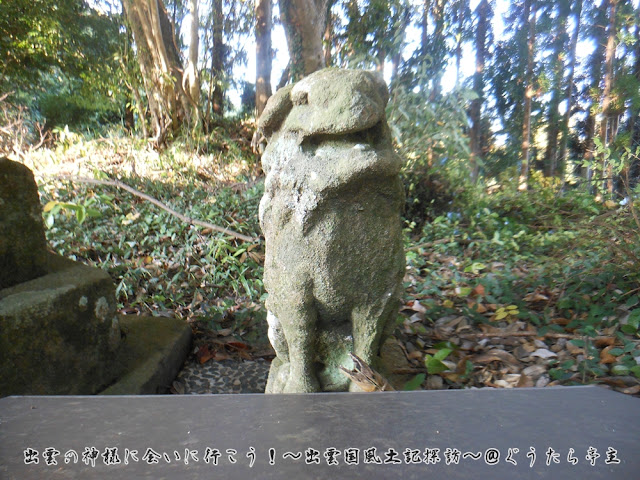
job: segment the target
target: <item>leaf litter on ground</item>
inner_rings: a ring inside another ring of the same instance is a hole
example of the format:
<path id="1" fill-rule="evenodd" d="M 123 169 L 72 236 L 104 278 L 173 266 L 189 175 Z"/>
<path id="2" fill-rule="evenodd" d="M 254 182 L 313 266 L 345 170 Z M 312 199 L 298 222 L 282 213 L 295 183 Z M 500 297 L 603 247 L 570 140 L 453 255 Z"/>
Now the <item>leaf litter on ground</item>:
<path id="1" fill-rule="evenodd" d="M 438 217 L 418 233 L 407 229 L 407 264 L 405 296 L 395 336 L 411 367 L 402 373 L 413 374 L 406 388 L 537 387 L 596 382 L 628 394 L 640 394 L 640 292 L 637 232 L 628 227 L 629 212 L 623 208 L 593 216 L 600 208 L 586 201 L 591 216 L 570 205 L 544 205 L 532 195 L 508 198 L 495 196 L 471 213 Z M 107 186 L 87 185 L 54 177 L 64 175 L 119 179 L 191 217 L 227 226 L 251 236 L 260 236 L 256 213 L 262 190 L 260 166 L 243 151 L 231 156 L 228 141 L 225 155 L 192 155 L 177 147 L 159 154 L 124 137 L 78 143 L 64 150 L 41 150 L 30 153 L 25 162 L 37 175 L 43 204 L 58 202 L 76 206 L 75 212 L 61 208 L 48 220 L 47 239 L 58 253 L 110 271 L 115 284 L 121 314 L 174 315 L 190 323 L 195 334 L 193 359 L 200 362 L 263 357 L 270 360 L 275 355 L 267 340 L 262 277 L 264 246 L 227 238 L 209 229 L 188 225 L 131 194 Z M 82 209 L 91 209 L 92 215 L 76 215 Z"/>

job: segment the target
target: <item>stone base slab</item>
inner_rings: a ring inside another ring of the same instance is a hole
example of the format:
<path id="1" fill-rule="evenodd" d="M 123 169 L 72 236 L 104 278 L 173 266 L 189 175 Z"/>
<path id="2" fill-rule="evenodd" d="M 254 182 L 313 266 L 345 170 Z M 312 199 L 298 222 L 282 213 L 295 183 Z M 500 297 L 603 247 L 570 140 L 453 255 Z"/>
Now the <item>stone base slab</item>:
<path id="1" fill-rule="evenodd" d="M 111 383 L 120 373 L 114 361 L 118 353 L 121 342 L 121 332 L 116 311 L 114 284 L 107 272 L 49 253 L 47 260 L 47 275 L 0 290 L 0 396 L 19 394 L 94 394 Z"/>
<path id="2" fill-rule="evenodd" d="M 121 352 L 117 360 L 124 372 L 116 382 L 100 393 L 104 395 L 132 395 L 166 393 L 179 372 L 190 349 L 192 333 L 188 324 L 182 320 L 173 318 L 155 317 L 120 316 L 120 324 L 125 335 Z"/>

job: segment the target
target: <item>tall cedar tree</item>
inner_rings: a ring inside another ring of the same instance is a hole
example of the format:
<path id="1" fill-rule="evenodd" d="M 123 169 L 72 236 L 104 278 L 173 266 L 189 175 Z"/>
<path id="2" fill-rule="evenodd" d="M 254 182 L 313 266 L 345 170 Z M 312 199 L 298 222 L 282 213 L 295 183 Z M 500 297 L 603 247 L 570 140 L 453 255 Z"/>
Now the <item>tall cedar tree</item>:
<path id="1" fill-rule="evenodd" d="M 617 0 L 608 0 L 609 20 L 607 31 L 607 43 L 605 57 L 605 68 L 604 85 L 602 95 L 602 119 L 600 123 L 600 139 L 604 147 L 611 141 L 608 129 L 610 118 L 609 108 L 612 100 L 611 96 L 613 79 L 613 65 L 615 54 L 617 29 L 616 20 L 616 14 Z M 610 163 L 606 164 L 606 158 L 603 151 L 601 158 L 603 166 L 603 172 L 606 172 L 606 187 L 609 194 L 613 193 L 613 172 Z"/>
<path id="2" fill-rule="evenodd" d="M 570 43 L 569 53 L 570 57 L 569 64 L 569 71 L 567 80 L 565 97 L 566 101 L 566 109 L 562 119 L 561 128 L 561 141 L 559 151 L 559 160 L 561 171 L 567 166 L 569 127 L 569 122 L 573 105 L 574 79 L 576 63 L 577 44 L 579 36 L 581 25 L 582 8 L 583 0 L 576 0 L 573 6 L 573 12 L 575 20 L 575 24 Z"/>
<path id="3" fill-rule="evenodd" d="M 548 107 L 547 140 L 544 162 L 546 176 L 553 176 L 559 173 L 558 164 L 558 139 L 560 131 L 560 115 L 559 108 L 560 102 L 563 96 L 563 80 L 568 39 L 567 30 L 567 23 L 571 10 L 571 2 L 568 0 L 559 0 L 555 4 L 554 30 L 552 34 L 551 83 L 551 96 Z"/>
<path id="4" fill-rule="evenodd" d="M 272 25 L 271 0 L 255 0 L 255 12 L 256 22 L 255 27 L 256 45 L 256 116 L 259 117 L 264 109 L 267 101 L 271 94 L 271 80 L 272 58 L 271 33 Z"/>
<path id="5" fill-rule="evenodd" d="M 199 38 L 199 25 L 198 0 L 189 0 L 189 7 L 191 16 L 190 39 L 189 48 L 187 58 L 187 66 L 183 79 L 185 92 L 188 94 L 193 110 L 195 116 L 198 120 L 200 116 L 200 82 L 198 70 Z"/>
<path id="6" fill-rule="evenodd" d="M 474 183 L 477 181 L 479 173 L 479 166 L 478 162 L 482 155 L 483 150 L 482 139 L 481 111 L 484 100 L 484 81 L 485 59 L 487 52 L 487 37 L 489 22 L 491 14 L 491 7 L 488 0 L 481 0 L 476 11 L 477 22 L 475 50 L 476 48 L 476 67 L 473 79 L 473 88 L 477 96 L 471 103 L 470 110 L 470 114 L 472 126 L 470 132 L 471 155 L 470 159 L 471 169 L 471 178 Z"/>
<path id="7" fill-rule="evenodd" d="M 223 41 L 224 16 L 222 0 L 212 0 L 212 12 L 213 20 L 212 31 L 213 43 L 210 74 L 211 76 L 211 87 L 210 104 L 214 115 L 222 116 L 224 112 L 224 71 L 225 49 Z"/>
<path id="8" fill-rule="evenodd" d="M 528 25 L 527 48 L 527 67 L 524 81 L 526 85 L 524 97 L 524 112 L 521 157 L 521 164 L 519 182 L 519 190 L 526 190 L 528 187 L 528 179 L 530 163 L 531 116 L 531 107 L 533 95 L 533 76 L 535 47 L 536 27 L 536 0 L 525 0 L 523 19 L 523 23 Z"/>
<path id="9" fill-rule="evenodd" d="M 593 92 L 600 91 L 599 87 L 602 79 L 603 63 L 604 63 L 606 42 L 607 4 L 603 1 L 601 5 L 595 8 L 595 15 L 593 15 L 593 22 L 590 26 L 590 35 L 593 39 L 596 48 L 588 63 L 591 67 L 590 76 L 591 82 L 587 94 L 590 98 L 591 103 L 586 121 L 585 132 L 585 153 L 584 159 L 586 165 L 590 165 L 593 160 L 595 148 L 594 138 L 596 131 L 596 107 L 599 103 Z M 593 170 L 587 166 L 584 172 L 584 177 L 590 182 Z"/>

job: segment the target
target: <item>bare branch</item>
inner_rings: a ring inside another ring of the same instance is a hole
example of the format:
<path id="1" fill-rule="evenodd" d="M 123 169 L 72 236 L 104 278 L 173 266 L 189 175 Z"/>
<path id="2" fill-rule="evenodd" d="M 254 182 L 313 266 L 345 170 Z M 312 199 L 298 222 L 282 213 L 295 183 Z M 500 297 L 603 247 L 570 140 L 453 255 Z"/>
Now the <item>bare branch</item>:
<path id="1" fill-rule="evenodd" d="M 84 177 L 73 177 L 69 175 L 54 175 L 53 178 L 68 180 L 82 183 L 104 185 L 114 186 L 122 189 L 157 206 L 186 223 L 201 226 L 247 242 L 258 242 L 257 238 L 248 236 L 227 228 L 222 227 L 186 216 L 172 209 L 162 202 L 118 180 L 102 180 Z"/>

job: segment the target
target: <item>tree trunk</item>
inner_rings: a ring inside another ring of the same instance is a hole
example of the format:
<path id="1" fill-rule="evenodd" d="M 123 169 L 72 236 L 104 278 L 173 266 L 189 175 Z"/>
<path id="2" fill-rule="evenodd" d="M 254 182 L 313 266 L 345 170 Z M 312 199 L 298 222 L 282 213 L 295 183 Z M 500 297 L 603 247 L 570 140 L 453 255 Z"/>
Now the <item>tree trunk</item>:
<path id="1" fill-rule="evenodd" d="M 617 0 L 608 0 L 609 10 L 609 21 L 605 59 L 605 69 L 604 86 L 602 96 L 602 119 L 600 123 L 600 140 L 605 148 L 612 139 L 607 135 L 609 118 L 609 109 L 611 102 L 611 93 L 613 78 L 613 62 L 616 48 L 615 41 L 617 32 L 616 25 L 616 12 Z M 611 195 L 613 192 L 613 181 L 611 164 L 606 162 L 606 157 L 603 152 L 601 156 L 602 170 L 606 177 L 606 189 Z"/>
<path id="2" fill-rule="evenodd" d="M 199 49 L 199 27 L 198 0 L 190 0 L 189 4 L 191 16 L 190 40 L 188 54 L 188 62 L 183 81 L 183 88 L 188 95 L 191 102 L 195 120 L 198 121 L 200 117 L 199 104 L 200 106 L 200 81 L 197 68 Z"/>
<path id="3" fill-rule="evenodd" d="M 285 31 L 290 59 L 290 77 L 296 81 L 324 67 L 325 63 L 322 41 L 323 34 L 325 30 L 329 0 L 279 0 L 281 18 Z"/>
<path id="4" fill-rule="evenodd" d="M 528 23 L 529 28 L 527 44 L 527 68 L 525 78 L 524 113 L 522 146 L 521 150 L 522 156 L 518 190 L 522 191 L 527 190 L 528 186 L 528 181 L 530 157 L 531 117 L 531 109 L 533 94 L 533 79 L 534 53 L 536 29 L 536 9 L 535 0 L 525 0 L 523 19 Z"/>
<path id="5" fill-rule="evenodd" d="M 455 59 L 455 68 L 456 72 L 455 83 L 455 87 L 458 88 L 460 84 L 460 76 L 461 78 L 460 70 L 461 66 L 462 48 L 462 36 L 459 31 L 456 38 Z"/>
<path id="6" fill-rule="evenodd" d="M 137 54 L 145 88 L 154 132 L 154 140 L 157 145 L 164 145 L 168 132 L 177 129 L 188 114 L 191 104 L 182 86 L 182 68 L 171 25 L 167 13 L 161 0 L 123 0 L 123 6 L 137 46 Z"/>
<path id="7" fill-rule="evenodd" d="M 325 28 L 323 45 L 324 49 L 324 61 L 326 66 L 328 67 L 332 65 L 332 48 L 334 39 L 333 28 L 333 19 L 331 13 L 330 2 L 329 2 L 327 14 L 326 28 Z"/>
<path id="8" fill-rule="evenodd" d="M 627 129 L 629 133 L 629 147 L 634 154 L 640 143 L 640 129 L 638 123 L 640 114 L 640 110 L 633 100 L 629 109 L 629 117 Z M 635 34 L 634 57 L 633 74 L 640 85 L 640 5 L 635 12 Z M 632 188 L 637 184 L 640 170 L 640 160 L 633 158 L 627 168 L 625 184 L 627 189 Z"/>
<path id="9" fill-rule="evenodd" d="M 564 171 L 568 158 L 568 145 L 569 123 L 573 99 L 573 88 L 576 60 L 577 45 L 581 23 L 582 6 L 583 0 L 576 0 L 574 5 L 575 11 L 574 15 L 576 20 L 575 28 L 572 34 L 570 45 L 570 60 L 568 77 L 565 96 L 567 103 L 567 108 L 563 117 L 561 127 L 562 134 L 559 152 L 560 171 Z"/>
<path id="10" fill-rule="evenodd" d="M 211 74 L 212 90 L 210 99 L 212 111 L 214 115 L 221 116 L 224 114 L 224 60 L 225 48 L 223 42 L 223 21 L 224 21 L 222 0 L 213 0 L 212 4 L 213 26 L 213 43 L 211 69 Z"/>
<path id="11" fill-rule="evenodd" d="M 640 142 L 640 130 L 638 127 L 638 117 L 640 113 L 638 107 L 632 102 L 629 112 L 629 117 L 627 129 L 630 135 L 630 146 L 634 152 L 636 147 Z M 640 23 L 636 25 L 635 36 L 634 61 L 633 70 L 633 74 L 640 85 Z"/>
<path id="12" fill-rule="evenodd" d="M 377 58 L 376 71 L 379 72 L 384 78 L 385 67 L 386 53 L 385 49 L 381 48 L 380 48 L 377 53 Z"/>
<path id="13" fill-rule="evenodd" d="M 265 106 L 268 99 L 271 95 L 271 77 L 272 59 L 271 36 L 272 23 L 271 4 L 271 0 L 256 0 L 255 6 L 256 24 L 256 117 L 260 116 Z"/>
<path id="14" fill-rule="evenodd" d="M 424 0 L 423 5 L 423 13 L 421 19 L 421 51 L 424 56 L 428 50 L 429 45 L 428 30 L 428 20 L 431 8 L 431 0 Z"/>
<path id="15" fill-rule="evenodd" d="M 597 11 L 598 19 L 595 23 L 595 34 L 593 39 L 596 49 L 591 61 L 591 69 L 590 76 L 591 80 L 590 91 L 596 91 L 599 87 L 602 76 L 602 70 L 605 57 L 606 7 L 606 2 L 603 2 Z M 598 101 L 593 97 L 591 106 L 589 109 L 586 125 L 585 153 L 584 160 L 586 167 L 583 173 L 584 178 L 590 183 L 592 179 L 592 166 L 595 150 L 594 138 L 596 133 L 596 122 L 594 108 Z"/>
<path id="16" fill-rule="evenodd" d="M 564 62 L 567 39 L 567 20 L 570 14 L 570 3 L 566 0 L 562 0 L 558 3 L 558 16 L 556 20 L 554 37 L 552 43 L 553 47 L 552 60 L 552 83 L 551 98 L 549 104 L 547 131 L 547 143 L 544 162 L 546 176 L 555 176 L 558 172 L 558 139 L 560 131 L 560 119 L 559 108 L 561 97 L 562 82 L 564 73 Z"/>
<path id="17" fill-rule="evenodd" d="M 434 23 L 434 32 L 432 40 L 437 49 L 432 49 L 437 55 L 441 53 L 441 47 L 442 49 L 442 54 L 445 55 L 446 47 L 446 40 L 444 36 L 444 32 L 445 20 L 444 16 L 445 0 L 435 0 L 431 5 L 432 16 Z M 434 62 L 438 67 L 434 74 L 430 100 L 434 100 L 440 96 L 442 87 L 441 82 L 444 64 L 441 58 L 435 58 Z"/>
<path id="18" fill-rule="evenodd" d="M 488 0 L 482 0 L 477 8 L 477 17 L 478 21 L 476 33 L 476 68 L 473 80 L 473 88 L 478 97 L 471 102 L 470 111 L 470 115 L 472 124 L 470 133 L 471 153 L 470 161 L 471 165 L 471 178 L 474 183 L 476 182 L 479 174 L 479 168 L 478 161 L 482 156 L 483 147 L 482 142 L 481 111 L 484 98 L 484 74 L 486 50 L 488 21 L 490 10 L 490 6 Z"/>
<path id="19" fill-rule="evenodd" d="M 391 85 L 395 85 L 395 83 L 398 78 L 400 65 L 402 61 L 402 54 L 398 52 L 399 53 L 395 53 L 392 57 L 392 65 L 390 83 Z"/>

